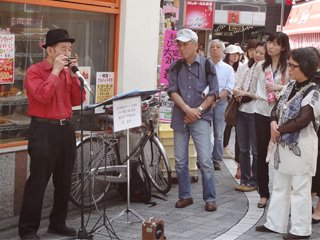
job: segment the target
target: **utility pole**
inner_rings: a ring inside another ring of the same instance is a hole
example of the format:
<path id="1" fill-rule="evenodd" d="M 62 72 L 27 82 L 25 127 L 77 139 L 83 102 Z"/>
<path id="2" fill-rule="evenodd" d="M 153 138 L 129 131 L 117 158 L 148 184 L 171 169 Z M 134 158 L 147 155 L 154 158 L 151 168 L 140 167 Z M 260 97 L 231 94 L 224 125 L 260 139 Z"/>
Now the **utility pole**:
<path id="1" fill-rule="evenodd" d="M 282 33 L 283 29 L 284 21 L 284 16 L 285 2 L 287 0 L 282 0 L 281 3 L 281 13 L 280 26 L 280 30 Z"/>
<path id="2" fill-rule="evenodd" d="M 185 0 L 180 0 L 179 7 L 179 19 L 177 27 L 178 32 L 179 30 L 184 28 L 183 23 L 184 14 L 184 10 Z"/>

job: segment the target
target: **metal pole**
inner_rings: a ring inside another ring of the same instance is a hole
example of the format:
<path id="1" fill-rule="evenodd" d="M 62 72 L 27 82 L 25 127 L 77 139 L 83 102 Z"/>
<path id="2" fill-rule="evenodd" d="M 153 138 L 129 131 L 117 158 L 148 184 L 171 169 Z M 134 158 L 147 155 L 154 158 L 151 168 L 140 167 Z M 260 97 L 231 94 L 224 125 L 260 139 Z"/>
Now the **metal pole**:
<path id="1" fill-rule="evenodd" d="M 184 14 L 184 10 L 185 0 L 180 0 L 179 7 L 179 19 L 177 27 L 178 32 L 179 30 L 184 28 L 183 24 Z"/>
<path id="2" fill-rule="evenodd" d="M 280 28 L 281 33 L 283 31 L 284 19 L 284 12 L 285 4 L 285 0 L 282 0 L 281 3 L 281 13 Z"/>

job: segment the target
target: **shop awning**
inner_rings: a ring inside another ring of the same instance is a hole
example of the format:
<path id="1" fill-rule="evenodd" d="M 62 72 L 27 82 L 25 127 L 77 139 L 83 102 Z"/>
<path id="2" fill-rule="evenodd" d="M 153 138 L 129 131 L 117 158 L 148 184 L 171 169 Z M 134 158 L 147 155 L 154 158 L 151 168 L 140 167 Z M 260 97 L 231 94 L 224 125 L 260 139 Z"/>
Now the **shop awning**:
<path id="1" fill-rule="evenodd" d="M 309 33 L 316 33 L 320 32 L 320 23 L 319 25 L 320 17 L 320 0 L 316 0 L 314 1 L 308 2 L 301 4 L 294 5 L 292 8 L 283 31 L 288 35 L 300 34 Z"/>

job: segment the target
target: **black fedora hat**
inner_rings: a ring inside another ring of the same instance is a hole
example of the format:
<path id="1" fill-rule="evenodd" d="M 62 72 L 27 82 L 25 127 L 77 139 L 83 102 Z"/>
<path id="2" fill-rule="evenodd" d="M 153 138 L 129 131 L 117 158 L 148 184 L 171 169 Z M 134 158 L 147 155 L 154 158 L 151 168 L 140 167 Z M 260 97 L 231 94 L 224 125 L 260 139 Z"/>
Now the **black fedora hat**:
<path id="1" fill-rule="evenodd" d="M 54 30 L 49 30 L 46 35 L 46 44 L 42 45 L 43 48 L 47 48 L 48 46 L 52 46 L 60 42 L 71 42 L 71 43 L 75 42 L 75 39 L 69 37 L 67 30 L 61 29 L 52 29 Z"/>

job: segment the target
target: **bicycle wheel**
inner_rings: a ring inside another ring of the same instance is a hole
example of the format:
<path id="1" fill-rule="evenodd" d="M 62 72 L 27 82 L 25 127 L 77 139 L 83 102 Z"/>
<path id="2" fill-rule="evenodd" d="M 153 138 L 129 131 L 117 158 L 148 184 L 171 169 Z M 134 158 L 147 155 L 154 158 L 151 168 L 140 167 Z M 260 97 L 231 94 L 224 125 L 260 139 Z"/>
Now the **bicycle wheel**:
<path id="1" fill-rule="evenodd" d="M 157 137 L 153 135 L 153 137 L 149 139 L 144 148 L 141 154 L 142 159 L 149 176 L 152 183 L 158 191 L 162 193 L 166 193 L 170 191 L 172 182 L 171 175 L 171 167 L 167 155 L 163 146 Z"/>
<path id="2" fill-rule="evenodd" d="M 108 147 L 102 136 L 94 136 L 89 138 L 88 138 L 83 141 L 83 150 L 84 172 L 84 208 L 92 207 L 102 201 L 104 195 L 108 190 L 110 186 L 110 182 L 104 182 L 104 174 L 98 174 L 98 167 L 104 167 L 105 161 L 105 155 L 106 157 L 106 166 L 115 165 L 115 161 L 116 157 L 112 147 Z M 70 199 L 76 206 L 81 207 L 81 142 L 78 143 L 76 153 L 76 157 L 72 174 L 72 182 L 70 195 Z"/>

